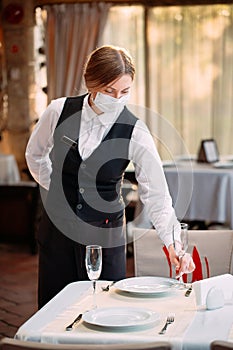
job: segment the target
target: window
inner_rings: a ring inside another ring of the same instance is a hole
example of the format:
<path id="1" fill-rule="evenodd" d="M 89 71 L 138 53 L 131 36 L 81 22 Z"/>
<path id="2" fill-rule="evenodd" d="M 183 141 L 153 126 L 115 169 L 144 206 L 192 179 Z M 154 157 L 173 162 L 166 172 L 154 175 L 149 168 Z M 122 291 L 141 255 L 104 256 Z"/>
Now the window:
<path id="1" fill-rule="evenodd" d="M 233 153 L 232 139 L 233 127 L 233 29 L 233 5 L 202 5 L 197 6 L 153 7 L 148 9 L 141 6 L 115 6 L 111 8 L 103 38 L 103 44 L 112 44 L 128 48 L 135 60 L 137 74 L 131 98 L 131 104 L 146 107 L 141 114 L 157 140 L 162 158 L 172 157 L 181 153 L 197 154 L 200 140 L 210 138 L 215 138 L 219 146 L 220 155 Z M 176 142 L 178 137 L 183 142 Z"/>

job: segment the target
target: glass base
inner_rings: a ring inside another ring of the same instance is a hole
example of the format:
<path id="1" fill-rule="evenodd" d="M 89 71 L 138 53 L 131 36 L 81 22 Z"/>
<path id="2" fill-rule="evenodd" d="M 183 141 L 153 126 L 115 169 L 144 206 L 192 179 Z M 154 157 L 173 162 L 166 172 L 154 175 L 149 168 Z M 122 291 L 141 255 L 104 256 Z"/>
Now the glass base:
<path id="1" fill-rule="evenodd" d="M 189 286 L 187 286 L 187 285 L 183 280 L 182 276 L 181 275 L 178 279 L 177 277 L 177 283 L 174 283 L 172 287 L 172 288 L 177 289 L 181 289 L 183 290 L 189 288 Z"/>

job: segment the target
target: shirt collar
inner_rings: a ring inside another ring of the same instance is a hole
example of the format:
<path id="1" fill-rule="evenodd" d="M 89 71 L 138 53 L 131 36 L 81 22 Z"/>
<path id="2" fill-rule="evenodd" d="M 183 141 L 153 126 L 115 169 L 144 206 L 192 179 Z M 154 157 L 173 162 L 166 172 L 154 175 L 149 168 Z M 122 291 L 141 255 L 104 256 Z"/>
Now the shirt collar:
<path id="1" fill-rule="evenodd" d="M 82 111 L 85 113 L 82 113 L 82 117 L 83 121 L 85 121 L 87 123 L 93 121 L 91 120 L 97 116 L 97 115 L 92 109 L 89 104 L 88 101 L 89 95 L 86 95 L 84 99 L 83 104 Z"/>

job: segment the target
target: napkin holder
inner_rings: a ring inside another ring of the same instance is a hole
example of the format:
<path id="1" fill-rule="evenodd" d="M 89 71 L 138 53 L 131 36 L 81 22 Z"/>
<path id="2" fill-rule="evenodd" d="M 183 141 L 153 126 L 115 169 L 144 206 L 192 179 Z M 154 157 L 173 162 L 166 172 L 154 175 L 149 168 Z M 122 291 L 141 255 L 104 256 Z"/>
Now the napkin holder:
<path id="1" fill-rule="evenodd" d="M 221 275 L 208 278 L 199 281 L 193 282 L 193 289 L 195 293 L 196 303 L 197 308 L 201 307 L 206 306 L 206 302 L 207 296 L 209 292 L 212 288 L 218 289 L 222 291 L 223 295 L 225 301 L 231 299 L 233 296 L 233 275 L 229 274 L 223 274 L 225 275 Z"/>
<path id="2" fill-rule="evenodd" d="M 199 162 L 210 163 L 214 163 L 218 161 L 219 161 L 219 153 L 216 141 L 213 139 L 205 139 L 207 140 L 202 140 L 200 146 L 198 153 L 197 160 Z"/>
<path id="3" fill-rule="evenodd" d="M 209 310 L 220 308 L 224 306 L 224 295 L 222 289 L 214 287 L 213 287 L 208 291 L 206 299 L 206 308 Z"/>

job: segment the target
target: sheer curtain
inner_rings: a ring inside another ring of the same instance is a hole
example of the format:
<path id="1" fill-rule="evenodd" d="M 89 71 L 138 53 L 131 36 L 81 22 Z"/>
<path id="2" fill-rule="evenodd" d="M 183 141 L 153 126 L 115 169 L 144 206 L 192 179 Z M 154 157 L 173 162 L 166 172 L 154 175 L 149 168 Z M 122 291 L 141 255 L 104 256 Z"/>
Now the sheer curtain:
<path id="1" fill-rule="evenodd" d="M 110 44 L 127 48 L 133 57 L 136 68 L 135 87 L 131 93 L 131 100 L 135 103 L 142 105 L 145 104 L 145 53 L 144 30 L 144 10 L 142 6 L 115 6 L 110 9 L 108 19 L 104 29 L 104 33 L 101 39 L 101 44 Z"/>
<path id="2" fill-rule="evenodd" d="M 110 43 L 128 48 L 134 57 L 137 71 L 135 83 L 130 103 L 142 106 L 141 114 L 151 130 L 157 142 L 161 156 L 165 159 L 184 153 L 196 154 L 201 140 L 207 138 L 215 138 L 221 154 L 233 154 L 232 134 L 233 129 L 233 4 L 229 5 L 185 6 L 165 7 L 119 6 L 111 8 L 103 36 L 102 43 Z"/>
<path id="3" fill-rule="evenodd" d="M 150 84 L 150 107 L 159 111 L 179 132 L 190 152 L 196 154 L 201 139 L 210 138 L 215 138 L 219 147 L 220 153 L 233 153 L 232 135 L 233 129 L 233 11 L 233 5 L 211 5 L 209 6 L 191 6 L 163 8 L 154 8 L 149 11 L 148 36 L 149 46 L 149 62 L 153 62 L 150 66 L 151 79 Z M 174 139 L 173 152 L 179 154 L 182 150 L 178 148 Z M 159 131 L 160 135 L 166 133 L 162 125 Z"/>
<path id="4" fill-rule="evenodd" d="M 110 4 L 98 3 L 93 3 L 72 4 L 50 5 L 44 6 L 47 13 L 45 33 L 47 73 L 48 93 L 48 101 L 57 97 L 76 95 L 83 91 L 82 80 L 83 70 L 84 64 L 89 53 L 98 46 L 99 40 L 102 34 L 107 17 Z"/>

